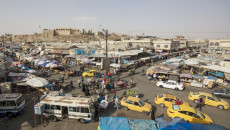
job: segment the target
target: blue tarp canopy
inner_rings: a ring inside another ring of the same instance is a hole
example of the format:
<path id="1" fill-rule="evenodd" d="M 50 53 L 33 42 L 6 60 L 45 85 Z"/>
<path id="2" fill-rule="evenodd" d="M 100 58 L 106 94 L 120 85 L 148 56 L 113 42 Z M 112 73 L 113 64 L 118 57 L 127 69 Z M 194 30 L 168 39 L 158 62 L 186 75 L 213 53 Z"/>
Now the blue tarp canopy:
<path id="1" fill-rule="evenodd" d="M 208 72 L 209 74 L 219 77 L 224 78 L 224 73 L 222 72 L 216 72 L 218 73 L 214 72 Z"/>
<path id="2" fill-rule="evenodd" d="M 100 129 L 103 130 L 131 130 L 128 122 L 128 118 L 120 117 L 102 117 L 100 118 L 100 122 L 99 126 L 100 124 Z"/>
<path id="3" fill-rule="evenodd" d="M 130 120 L 129 118 L 128 122 L 129 120 L 129 123 L 131 130 L 157 130 L 158 129 L 158 125 L 157 122 L 156 122 L 153 120 Z"/>

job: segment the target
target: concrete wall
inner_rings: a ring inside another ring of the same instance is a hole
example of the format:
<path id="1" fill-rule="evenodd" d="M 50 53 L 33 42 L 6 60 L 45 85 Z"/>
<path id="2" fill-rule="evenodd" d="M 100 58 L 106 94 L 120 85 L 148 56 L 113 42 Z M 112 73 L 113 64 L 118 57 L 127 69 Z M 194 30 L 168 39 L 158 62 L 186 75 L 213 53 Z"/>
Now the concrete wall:
<path id="1" fill-rule="evenodd" d="M 44 38 L 53 38 L 54 34 L 54 30 L 47 29 L 43 29 L 42 36 Z"/>

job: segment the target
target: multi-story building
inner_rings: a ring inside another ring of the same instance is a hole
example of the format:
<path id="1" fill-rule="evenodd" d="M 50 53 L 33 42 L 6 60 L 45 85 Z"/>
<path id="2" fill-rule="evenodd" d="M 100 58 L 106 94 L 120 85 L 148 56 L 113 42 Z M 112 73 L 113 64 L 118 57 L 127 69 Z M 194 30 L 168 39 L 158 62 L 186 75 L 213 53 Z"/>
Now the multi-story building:
<path id="1" fill-rule="evenodd" d="M 210 40 L 209 42 L 209 46 L 208 50 L 209 48 L 209 53 L 219 53 L 226 54 L 230 54 L 230 39 L 213 39 L 215 40 Z"/>
<path id="2" fill-rule="evenodd" d="M 156 52 L 173 52 L 178 51 L 178 46 L 179 48 L 180 42 L 178 41 L 174 41 L 170 39 L 171 40 L 164 39 L 159 40 L 153 41 L 154 47 Z"/>
<path id="3" fill-rule="evenodd" d="M 183 49 L 187 48 L 187 38 L 184 36 L 180 35 L 176 35 L 175 38 L 172 39 L 175 41 L 179 41 L 180 43 L 178 48 L 179 50 L 183 50 Z"/>

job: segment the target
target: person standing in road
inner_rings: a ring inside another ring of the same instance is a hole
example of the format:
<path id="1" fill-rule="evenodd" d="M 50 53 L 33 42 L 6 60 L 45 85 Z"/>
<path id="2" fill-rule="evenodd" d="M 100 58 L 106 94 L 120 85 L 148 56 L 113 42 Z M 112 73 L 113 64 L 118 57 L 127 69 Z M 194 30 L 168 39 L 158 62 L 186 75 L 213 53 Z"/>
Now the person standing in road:
<path id="1" fill-rule="evenodd" d="M 78 83 L 79 88 L 81 88 L 81 80 L 79 78 Z"/>
<path id="2" fill-rule="evenodd" d="M 73 85 L 73 81 L 71 79 L 70 84 L 72 91 L 74 89 Z"/>
<path id="3" fill-rule="evenodd" d="M 204 100 L 203 102 L 203 96 L 201 96 L 197 101 L 197 105 L 194 107 L 197 108 L 199 107 L 200 111 L 201 111 L 203 104 Z"/>
<path id="4" fill-rule="evenodd" d="M 117 107 L 117 111 L 119 108 L 119 100 L 118 95 L 115 100 L 115 106 L 113 107 Z"/>

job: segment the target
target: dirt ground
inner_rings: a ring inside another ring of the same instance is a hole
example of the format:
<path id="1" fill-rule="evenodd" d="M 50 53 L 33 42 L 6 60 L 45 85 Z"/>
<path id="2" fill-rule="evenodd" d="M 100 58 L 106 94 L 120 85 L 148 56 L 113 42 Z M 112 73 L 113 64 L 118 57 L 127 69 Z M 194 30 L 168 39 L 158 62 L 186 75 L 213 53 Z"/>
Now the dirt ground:
<path id="1" fill-rule="evenodd" d="M 36 118 L 37 124 L 36 126 L 34 122 L 33 107 L 35 102 L 31 99 L 38 97 L 37 91 L 33 93 L 28 93 L 24 95 L 27 105 L 24 113 L 15 117 L 10 119 L 8 123 L 8 127 L 5 127 L 2 116 L 0 119 L 0 130 L 32 130 L 30 129 L 38 130 L 68 130 L 78 129 L 91 130 L 96 130 L 100 122 L 92 122 L 84 124 L 81 124 L 75 120 L 67 119 L 60 121 L 56 122 L 48 121 L 47 123 L 43 123 L 43 127 L 38 120 L 38 117 Z M 162 108 L 154 103 L 154 99 L 157 94 L 164 94 L 162 93 L 172 94 L 176 96 L 180 99 L 186 101 L 195 107 L 195 103 L 189 100 L 188 99 L 188 95 L 190 91 L 195 91 L 210 92 L 213 90 L 202 88 L 190 87 L 186 87 L 185 91 L 177 91 L 169 89 L 162 88 L 156 87 L 155 82 L 148 82 L 147 77 L 141 75 L 142 68 L 138 68 L 135 75 L 133 76 L 134 80 L 134 87 L 129 89 L 136 90 L 139 92 L 141 100 L 146 100 L 153 105 L 153 110 L 156 117 L 161 116 L 167 117 L 166 112 L 167 108 Z M 107 116 L 121 117 L 125 117 L 133 119 L 142 119 L 151 120 L 150 116 L 145 115 L 141 113 L 129 110 L 125 111 L 123 107 L 118 110 L 116 110 L 112 102 L 112 95 L 109 95 L 109 101 L 110 101 L 108 109 L 104 112 L 100 112 L 99 115 L 100 117 Z M 220 110 L 217 108 L 209 106 L 204 106 L 202 111 L 211 117 L 216 124 L 225 126 L 226 128 L 230 129 L 230 122 L 229 124 L 230 116 L 230 110 Z M 65 90 L 66 93 L 70 93 L 76 95 L 84 95 L 84 93 L 78 88 L 77 84 L 77 80 L 82 77 L 70 77 L 67 79 L 65 79 L 65 82 L 70 82 L 71 79 L 74 84 L 75 89 L 73 91 Z M 130 77 L 127 76 L 127 72 L 123 72 L 120 77 L 129 81 Z M 53 74 L 49 77 L 46 78 L 50 80 L 53 79 L 57 79 L 61 75 Z M 122 90 L 118 91 L 118 96 L 121 97 Z M 230 99 L 223 99 L 227 101 L 230 103 Z M 147 68 L 145 66 L 145 71 Z"/>

